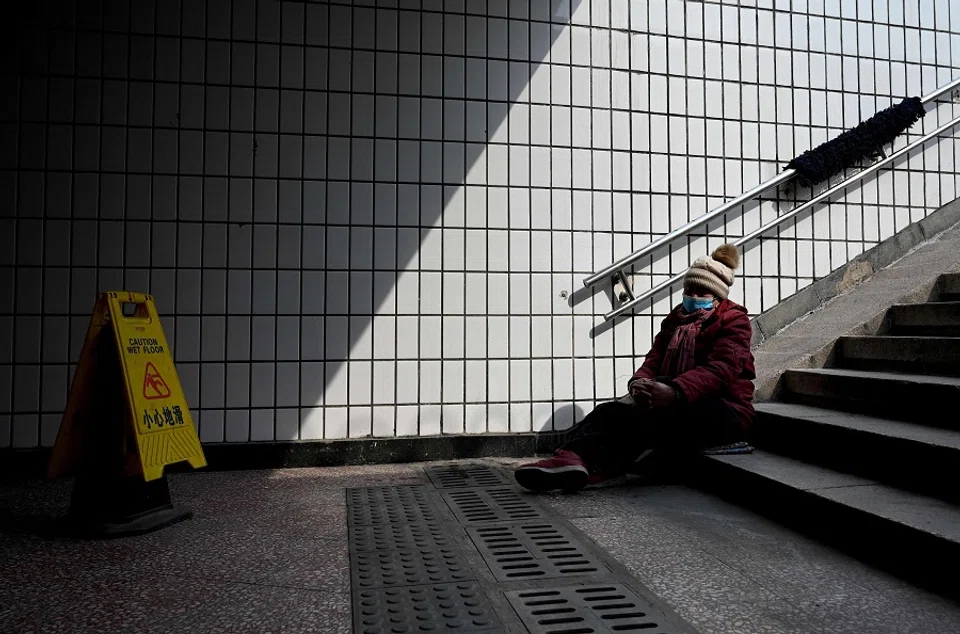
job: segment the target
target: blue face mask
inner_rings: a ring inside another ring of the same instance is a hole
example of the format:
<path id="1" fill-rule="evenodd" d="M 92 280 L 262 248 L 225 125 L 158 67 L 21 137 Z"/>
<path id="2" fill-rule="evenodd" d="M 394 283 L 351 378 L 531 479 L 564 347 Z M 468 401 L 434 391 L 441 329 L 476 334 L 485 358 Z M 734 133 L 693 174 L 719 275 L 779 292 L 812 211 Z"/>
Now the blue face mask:
<path id="1" fill-rule="evenodd" d="M 713 308 L 714 298 L 697 298 L 686 295 L 682 298 L 684 311 L 688 313 L 692 313 L 698 310 L 709 310 Z"/>

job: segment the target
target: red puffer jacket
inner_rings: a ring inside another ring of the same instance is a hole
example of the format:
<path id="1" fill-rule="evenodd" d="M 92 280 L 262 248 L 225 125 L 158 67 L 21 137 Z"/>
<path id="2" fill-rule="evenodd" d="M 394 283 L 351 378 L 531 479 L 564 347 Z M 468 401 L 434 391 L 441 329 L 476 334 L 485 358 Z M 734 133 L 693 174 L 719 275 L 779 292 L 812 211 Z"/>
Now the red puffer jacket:
<path id="1" fill-rule="evenodd" d="M 745 428 L 753 422 L 755 415 L 753 404 L 755 371 L 754 360 L 750 347 L 752 331 L 747 311 L 744 307 L 726 298 L 720 302 L 712 314 L 704 321 L 695 343 L 695 367 L 671 380 L 671 384 L 678 388 L 687 402 L 692 403 L 705 397 L 718 396 L 738 414 Z M 660 333 L 656 337 L 652 347 L 641 367 L 636 371 L 634 378 L 654 379 L 661 375 L 661 367 L 665 351 L 682 313 L 682 307 L 678 307 L 663 320 Z"/>

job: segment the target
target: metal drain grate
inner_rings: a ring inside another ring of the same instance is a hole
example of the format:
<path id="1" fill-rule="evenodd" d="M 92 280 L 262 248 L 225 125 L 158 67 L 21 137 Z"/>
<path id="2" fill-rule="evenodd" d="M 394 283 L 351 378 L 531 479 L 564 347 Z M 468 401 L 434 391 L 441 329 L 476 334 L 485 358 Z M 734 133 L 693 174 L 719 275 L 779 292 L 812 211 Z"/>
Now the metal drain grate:
<path id="1" fill-rule="evenodd" d="M 416 485 L 412 486 L 390 486 L 347 489 L 347 502 L 350 526 L 379 525 L 390 523 L 414 523 L 437 522 L 441 519 L 438 512 L 430 502 L 423 486 Z"/>
<path id="2" fill-rule="evenodd" d="M 427 502 L 427 489 L 422 485 L 406 485 L 402 486 L 382 486 L 351 488 L 347 490 L 347 504 L 374 505 L 397 501 L 406 503 L 417 502 Z"/>
<path id="3" fill-rule="evenodd" d="M 441 583 L 449 581 L 464 581 L 475 577 L 460 551 L 454 548 L 439 548 L 435 550 L 403 550 L 395 551 L 379 550 L 363 553 L 354 553 L 350 560 L 352 572 L 353 585 L 358 588 L 384 588 L 392 586 L 412 586 L 427 583 Z"/>
<path id="4" fill-rule="evenodd" d="M 518 581 L 527 579 L 568 577 L 609 573 L 608 569 L 593 555 L 589 554 L 566 529 L 545 522 L 511 526 L 492 526 L 468 528 L 468 533 L 496 578 L 502 581 Z"/>
<path id="5" fill-rule="evenodd" d="M 512 489 L 503 487 L 494 489 L 484 490 L 474 489 L 458 491 L 440 493 L 462 524 L 498 520 L 523 520 L 538 519 L 543 516 L 538 509 L 524 500 L 519 493 Z"/>
<path id="6" fill-rule="evenodd" d="M 384 524 L 372 526 L 351 526 L 349 533 L 350 552 L 357 552 L 387 550 L 429 549 L 455 547 L 455 541 L 451 534 L 449 528 L 437 523 L 405 524 Z"/>
<path id="7" fill-rule="evenodd" d="M 364 590 L 354 593 L 354 631 L 358 634 L 394 634 L 420 632 L 502 632 L 501 626 L 480 586 L 474 582 L 465 582 L 372 590 Z"/>
<path id="8" fill-rule="evenodd" d="M 428 477 L 437 488 L 450 489 L 458 488 L 502 486 L 507 483 L 504 477 L 498 472 L 484 465 L 471 465 L 436 466 L 426 469 Z"/>
<path id="9" fill-rule="evenodd" d="M 659 616 L 659 611 L 621 584 L 589 585 L 506 592 L 506 596 L 529 631 L 541 634 L 598 634 L 620 632 L 642 632 L 646 634 L 666 634 L 670 631 Z"/>

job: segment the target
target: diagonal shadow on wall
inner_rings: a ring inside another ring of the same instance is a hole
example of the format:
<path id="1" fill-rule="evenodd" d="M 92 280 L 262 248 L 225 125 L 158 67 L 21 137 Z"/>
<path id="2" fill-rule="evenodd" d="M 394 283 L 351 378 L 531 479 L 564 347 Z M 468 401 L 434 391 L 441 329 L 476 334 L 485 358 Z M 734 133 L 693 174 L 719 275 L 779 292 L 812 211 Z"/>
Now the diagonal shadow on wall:
<path id="1" fill-rule="evenodd" d="M 339 407 L 349 401 L 348 359 L 360 339 L 368 337 L 373 324 L 370 315 L 353 316 L 353 306 L 366 305 L 362 312 L 393 314 L 393 301 L 409 304 L 411 297 L 400 295 L 425 292 L 414 283 L 400 285 L 400 278 L 426 268 L 416 261 L 423 244 L 450 206 L 462 207 L 467 174 L 479 167 L 481 174 L 509 171 L 488 154 L 488 144 L 495 139 L 502 142 L 510 108 L 529 87 L 533 75 L 548 61 L 551 49 L 562 34 L 569 38 L 570 16 L 577 10 L 581 0 L 531 0 L 523 10 L 531 19 L 446 14 L 424 17 L 421 38 L 429 28 L 463 28 L 468 56 L 473 42 L 486 45 L 489 60 L 467 57 L 453 73 L 440 55 L 420 54 L 420 95 L 400 93 L 395 112 L 365 110 L 347 95 L 327 94 L 330 120 L 347 120 L 337 108 L 351 107 L 352 127 L 328 128 L 326 157 L 303 155 L 304 163 L 326 160 L 326 259 L 324 316 L 312 320 L 326 330 L 300 334 L 304 337 L 314 336 L 323 348 L 323 375 L 318 373 L 321 364 L 301 364 L 300 407 Z M 397 128 L 397 165 L 381 164 L 380 146 L 391 149 L 394 137 L 374 138 L 365 149 L 374 155 L 371 167 L 347 138 L 356 127 L 378 130 Z M 353 56 L 353 85 L 376 86 L 383 76 L 371 56 Z M 372 253 L 345 253 L 340 242 L 350 232 L 372 233 Z M 370 434 L 372 421 L 349 422 L 349 436 Z M 392 193 L 394 169 L 399 183 L 422 183 L 397 186 L 395 209 L 388 196 L 385 209 L 379 189 Z M 377 240 L 378 230 L 396 228 L 396 244 Z M 397 68 L 400 83 L 411 80 L 402 57 Z M 485 218 L 467 217 L 465 225 L 485 229 Z M 352 177 L 367 178 L 373 170 L 372 184 L 357 186 Z M 479 72 L 487 96 L 474 94 Z M 352 25 L 335 23 L 331 16 L 331 33 Z M 310 424 L 310 410 L 302 410 L 301 425 Z M 416 403 L 418 395 L 398 395 L 399 400 Z M 338 269 L 330 267 L 331 259 L 346 257 Z M 419 331 L 420 338 L 439 337 L 439 333 Z M 318 292 L 303 281 L 303 294 Z M 350 165 L 337 148 L 349 149 Z M 446 268 L 441 264 L 428 269 L 439 274 Z M 370 304 L 356 298 L 371 292 Z M 318 248 L 304 241 L 303 250 Z M 469 200 L 464 213 L 474 213 Z M 409 335 L 397 330 L 396 338 Z M 365 126 L 362 117 L 373 118 Z M 489 199 L 484 206 L 498 204 Z"/>

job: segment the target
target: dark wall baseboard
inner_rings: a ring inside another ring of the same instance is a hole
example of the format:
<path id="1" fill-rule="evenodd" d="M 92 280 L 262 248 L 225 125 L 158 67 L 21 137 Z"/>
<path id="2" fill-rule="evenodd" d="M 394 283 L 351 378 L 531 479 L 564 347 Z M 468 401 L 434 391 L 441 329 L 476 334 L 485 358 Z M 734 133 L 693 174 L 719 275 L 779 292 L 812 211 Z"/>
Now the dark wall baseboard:
<path id="1" fill-rule="evenodd" d="M 253 469 L 268 469 L 418 462 L 493 457 L 525 457 L 551 452 L 562 441 L 562 432 L 536 433 L 457 435 L 422 437 L 372 438 L 322 441 L 221 443 L 203 445 L 208 464 L 207 470 L 219 471 Z M 0 450 L 0 478 L 35 478 L 44 476 L 51 452 L 49 448 L 19 450 L 11 449 Z M 191 471 L 189 466 L 173 465 L 166 470 L 172 472 Z"/>

